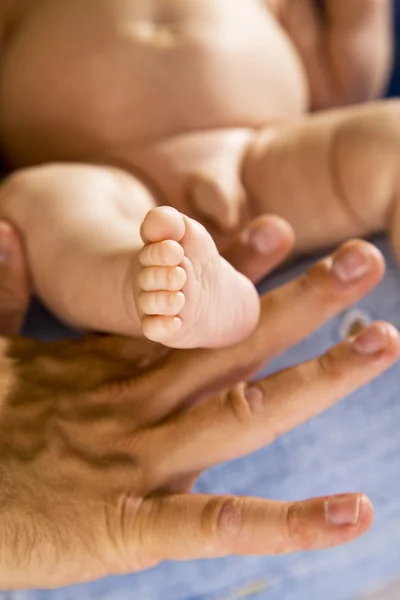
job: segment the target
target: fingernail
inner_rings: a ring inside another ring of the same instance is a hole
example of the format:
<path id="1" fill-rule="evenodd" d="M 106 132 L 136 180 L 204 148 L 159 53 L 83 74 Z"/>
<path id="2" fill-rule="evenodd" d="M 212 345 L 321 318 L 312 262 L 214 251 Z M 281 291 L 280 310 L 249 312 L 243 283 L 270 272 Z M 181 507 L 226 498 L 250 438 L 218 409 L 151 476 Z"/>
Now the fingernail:
<path id="1" fill-rule="evenodd" d="M 10 227 L 4 223 L 0 223 L 0 265 L 6 262 L 8 257 L 9 251 L 9 245 Z"/>
<path id="2" fill-rule="evenodd" d="M 346 283 L 358 281 L 360 279 L 368 272 L 370 264 L 368 255 L 362 252 L 359 248 L 351 247 L 346 247 L 335 255 L 333 259 L 332 270 L 338 279 Z"/>
<path id="3" fill-rule="evenodd" d="M 282 239 L 282 234 L 281 230 L 271 223 L 266 223 L 245 233 L 245 241 L 256 251 L 261 254 L 268 254 L 277 250 L 281 243 Z"/>
<path id="4" fill-rule="evenodd" d="M 325 519 L 327 524 L 337 526 L 352 525 L 356 525 L 359 519 L 361 499 L 359 495 L 351 495 L 347 496 L 332 498 L 325 502 Z"/>
<path id="5" fill-rule="evenodd" d="M 374 324 L 361 332 L 350 340 L 353 346 L 358 353 L 365 355 L 372 355 L 380 352 L 387 348 L 389 341 L 389 331 L 387 326 L 382 324 Z"/>

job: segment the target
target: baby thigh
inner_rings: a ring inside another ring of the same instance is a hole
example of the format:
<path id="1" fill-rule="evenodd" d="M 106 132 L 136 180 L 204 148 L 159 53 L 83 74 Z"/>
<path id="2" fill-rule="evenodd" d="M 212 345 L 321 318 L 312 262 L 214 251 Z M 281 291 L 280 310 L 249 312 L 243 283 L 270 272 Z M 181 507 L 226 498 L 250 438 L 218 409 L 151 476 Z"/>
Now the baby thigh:
<path id="1" fill-rule="evenodd" d="M 136 325 L 126 313 L 124 293 L 127 272 L 132 262 L 132 257 L 138 253 L 142 245 L 140 237 L 140 224 L 148 210 L 154 205 L 151 195 L 139 181 L 118 170 L 82 165 L 52 165 L 17 172 L 0 189 L 0 215 L 14 224 L 22 234 L 26 248 L 35 291 L 56 315 L 71 325 L 77 327 L 122 332 L 133 327 L 136 334 Z"/>

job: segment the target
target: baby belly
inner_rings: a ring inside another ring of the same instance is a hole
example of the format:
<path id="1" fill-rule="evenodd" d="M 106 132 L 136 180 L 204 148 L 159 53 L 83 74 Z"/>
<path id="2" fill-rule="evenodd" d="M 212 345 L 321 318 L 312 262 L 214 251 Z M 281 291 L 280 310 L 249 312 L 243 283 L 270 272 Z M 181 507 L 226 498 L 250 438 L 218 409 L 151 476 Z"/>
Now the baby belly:
<path id="1" fill-rule="evenodd" d="M 30 7 L 3 52 L 0 79 L 0 131 L 4 152 L 15 166 L 50 160 L 86 160 L 108 155 L 117 155 L 128 164 L 135 149 L 153 142 L 194 131 L 239 127 L 257 127 L 298 117 L 307 107 L 307 90 L 302 67 L 290 42 L 259 0 L 153 0 L 59 0 L 55 2 L 36 0 Z"/>

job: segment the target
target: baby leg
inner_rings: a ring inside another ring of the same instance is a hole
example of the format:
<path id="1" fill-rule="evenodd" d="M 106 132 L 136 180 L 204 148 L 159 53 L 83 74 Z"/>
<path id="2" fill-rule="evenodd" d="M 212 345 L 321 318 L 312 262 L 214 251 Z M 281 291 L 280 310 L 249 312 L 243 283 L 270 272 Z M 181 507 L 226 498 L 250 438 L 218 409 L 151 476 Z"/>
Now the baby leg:
<path id="1" fill-rule="evenodd" d="M 56 165 L 23 171 L 12 177 L 0 190 L 0 215 L 16 225 L 24 236 L 35 289 L 38 295 L 58 317 L 74 327 L 140 336 L 142 326 L 137 307 L 137 302 L 143 318 L 143 332 L 150 338 L 175 347 L 218 346 L 233 343 L 249 334 L 259 319 L 259 300 L 255 288 L 248 279 L 238 273 L 220 256 L 210 236 L 203 227 L 173 209 L 161 208 L 151 210 L 154 204 L 149 192 L 138 180 L 118 170 L 89 166 Z M 140 235 L 140 226 L 143 220 L 142 230 L 143 242 Z"/>
<path id="2" fill-rule="evenodd" d="M 79 328 L 100 330 L 136 336 L 141 334 L 141 323 L 135 308 L 134 293 L 134 282 L 140 270 L 138 255 L 143 245 L 140 235 L 140 225 L 145 215 L 154 204 L 151 194 L 138 180 L 118 170 L 89 166 L 55 165 L 21 171 L 11 177 L 0 189 L 0 215 L 15 225 L 24 238 L 35 290 L 37 294 L 58 317 L 70 325 Z"/>
<path id="3" fill-rule="evenodd" d="M 243 169 L 244 186 L 249 196 L 251 215 L 273 212 L 289 221 L 295 231 L 297 252 L 306 252 L 334 245 L 346 239 L 357 236 L 368 236 L 394 227 L 391 209 L 398 205 L 400 129 L 400 102 L 395 101 L 378 103 L 324 113 L 306 118 L 300 123 L 279 129 L 270 129 L 256 136 L 250 147 Z M 400 251 L 400 235 L 396 234 L 397 244 Z"/>

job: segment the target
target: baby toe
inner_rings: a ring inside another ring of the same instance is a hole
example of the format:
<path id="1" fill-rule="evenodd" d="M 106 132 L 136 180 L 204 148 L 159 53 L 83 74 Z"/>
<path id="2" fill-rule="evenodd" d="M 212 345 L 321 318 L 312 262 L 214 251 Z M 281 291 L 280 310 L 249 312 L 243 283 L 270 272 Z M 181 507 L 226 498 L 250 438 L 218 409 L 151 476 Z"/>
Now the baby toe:
<path id="1" fill-rule="evenodd" d="M 172 292 L 181 290 L 185 284 L 186 280 L 186 273 L 184 269 L 178 266 L 176 267 L 148 267 L 143 269 L 140 273 L 138 282 L 141 289 L 146 292 L 159 291 L 170 291 Z"/>
<path id="2" fill-rule="evenodd" d="M 142 331 L 144 336 L 148 339 L 155 342 L 162 343 L 166 342 L 178 334 L 182 326 L 182 322 L 179 317 L 157 316 L 145 316 L 142 321 Z"/>
<path id="3" fill-rule="evenodd" d="M 152 242 L 159 242 L 163 240 L 168 239 L 179 241 L 182 239 L 185 233 L 185 224 L 182 213 L 171 207 L 165 206 L 151 209 L 147 214 L 142 224 L 140 232 L 142 239 L 145 243 Z"/>
<path id="4" fill-rule="evenodd" d="M 139 309 L 146 315 L 154 315 L 175 316 L 181 312 L 185 304 L 185 295 L 181 292 L 175 292 L 157 291 L 155 292 L 144 292 L 140 294 L 138 304 Z"/>
<path id="5" fill-rule="evenodd" d="M 144 267 L 159 266 L 168 266 L 172 267 L 177 266 L 184 260 L 184 251 L 182 247 L 178 242 L 171 240 L 164 240 L 164 241 L 152 244 L 145 245 L 140 252 L 139 257 L 140 264 Z"/>

